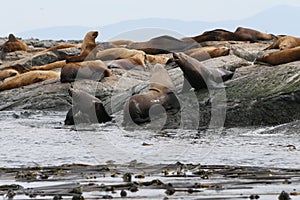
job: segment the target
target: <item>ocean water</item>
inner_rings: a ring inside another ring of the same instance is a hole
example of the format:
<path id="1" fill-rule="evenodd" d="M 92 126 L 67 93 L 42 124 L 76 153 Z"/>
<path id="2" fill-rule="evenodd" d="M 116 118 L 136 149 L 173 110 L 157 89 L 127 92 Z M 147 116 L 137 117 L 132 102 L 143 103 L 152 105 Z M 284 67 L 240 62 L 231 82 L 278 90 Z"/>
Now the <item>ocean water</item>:
<path id="1" fill-rule="evenodd" d="M 275 168 L 300 169 L 300 134 L 298 130 L 300 121 L 273 127 L 256 127 L 223 129 L 199 131 L 193 130 L 140 130 L 130 131 L 126 130 L 115 121 L 104 124 L 84 124 L 76 126 L 64 126 L 63 122 L 65 118 L 66 112 L 54 112 L 24 110 L 20 111 L 0 111 L 0 132 L 1 136 L 0 145 L 0 168 L 20 167 L 53 166 L 76 163 L 96 165 L 105 163 L 114 164 L 146 163 L 154 166 L 158 164 L 173 164 L 177 162 L 207 165 L 254 166 L 260 167 Z M 260 179 L 254 180 L 217 177 L 207 180 L 196 178 L 167 178 L 157 174 L 144 179 L 150 181 L 156 179 L 177 184 L 191 184 L 199 181 L 203 184 L 220 183 L 225 185 L 229 182 L 228 188 L 221 190 L 208 188 L 199 193 L 189 194 L 185 192 L 178 192 L 167 198 L 174 199 L 238 199 L 248 198 L 250 194 L 260 194 L 260 199 L 275 200 L 283 189 L 288 192 L 299 191 L 299 175 L 295 174 L 290 185 L 275 181 L 271 184 L 260 183 Z M 77 178 L 64 181 L 41 181 L 27 182 L 15 180 L 13 177 L 0 180 L 0 185 L 20 184 L 25 188 L 37 188 L 68 184 L 73 185 L 78 182 L 83 183 L 94 183 L 99 185 L 108 184 L 123 184 L 122 178 L 101 177 L 91 180 L 87 180 L 79 176 Z M 166 195 L 164 189 L 142 188 L 134 194 L 128 191 L 129 199 L 164 199 Z M 112 193 L 103 191 L 83 192 L 85 199 L 97 199 L 104 195 L 110 195 L 115 198 L 120 198 L 119 191 Z M 18 195 L 13 199 L 31 199 L 22 193 Z M 38 196 L 39 199 L 54 199 L 50 196 Z M 292 196 L 293 200 L 298 200 L 300 196 Z M 6 198 L 4 192 L 0 197 Z M 63 198 L 71 199 L 71 196 Z"/>
<path id="2" fill-rule="evenodd" d="M 146 130 L 127 131 L 117 123 L 111 122 L 104 124 L 85 124 L 77 126 L 64 126 L 63 122 L 65 118 L 66 112 L 56 112 L 34 111 L 0 111 L 0 132 L 1 136 L 0 145 L 0 167 L 15 167 L 59 165 L 68 163 L 102 164 L 108 162 L 121 163 L 128 163 L 134 161 L 151 164 L 166 163 L 174 163 L 178 161 L 186 163 L 232 165 L 287 168 L 300 168 L 300 133 L 297 128 L 297 122 L 273 127 L 257 127 L 224 129 L 200 131 L 192 130 L 158 130 L 154 131 Z"/>

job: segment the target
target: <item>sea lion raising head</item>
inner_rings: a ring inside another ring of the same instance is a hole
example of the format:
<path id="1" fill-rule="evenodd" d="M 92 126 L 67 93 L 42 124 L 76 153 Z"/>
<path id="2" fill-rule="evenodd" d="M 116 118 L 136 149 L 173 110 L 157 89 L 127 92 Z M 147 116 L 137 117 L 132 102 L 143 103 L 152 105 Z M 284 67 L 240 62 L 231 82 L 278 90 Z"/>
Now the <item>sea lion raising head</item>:
<path id="1" fill-rule="evenodd" d="M 28 49 L 27 45 L 24 41 L 20 40 L 17 40 L 15 36 L 13 34 L 9 34 L 8 39 L 8 41 L 3 44 L 0 48 L 0 59 L 4 59 L 6 55 L 6 53 L 10 52 L 19 51 L 28 51 Z"/>
<path id="2" fill-rule="evenodd" d="M 225 81 L 231 79 L 234 73 L 233 72 L 218 68 L 208 67 L 205 66 L 197 60 L 183 53 L 173 53 L 174 60 L 184 73 L 185 81 L 188 81 L 190 85 L 191 86 L 196 90 L 204 89 L 223 88 L 224 86 L 223 81 Z M 184 83 L 183 89 L 184 91 L 188 89 L 186 85 Z"/>
<path id="3" fill-rule="evenodd" d="M 94 60 L 96 56 L 97 51 L 96 47 L 96 43 L 95 39 L 97 38 L 98 34 L 98 32 L 96 31 L 91 31 L 87 33 L 84 38 L 83 41 L 81 48 L 81 52 L 79 56 L 72 56 L 66 59 L 66 61 L 67 63 L 72 62 L 81 62 L 85 60 Z"/>

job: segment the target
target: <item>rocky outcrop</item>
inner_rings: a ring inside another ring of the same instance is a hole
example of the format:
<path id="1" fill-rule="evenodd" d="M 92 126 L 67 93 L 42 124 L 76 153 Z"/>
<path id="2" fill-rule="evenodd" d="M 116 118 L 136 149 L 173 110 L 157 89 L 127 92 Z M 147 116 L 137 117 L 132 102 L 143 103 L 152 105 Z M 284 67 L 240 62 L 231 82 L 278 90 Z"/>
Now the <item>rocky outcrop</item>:
<path id="1" fill-rule="evenodd" d="M 186 94 L 180 92 L 183 84 L 183 72 L 178 68 L 168 67 L 168 71 L 176 87 L 178 97 L 183 101 L 182 112 L 182 116 L 179 123 L 181 127 L 191 128 L 198 127 L 207 127 L 214 123 L 218 125 L 223 124 L 227 127 L 242 126 L 265 125 L 274 125 L 289 122 L 300 119 L 300 62 L 294 62 L 274 67 L 262 65 L 254 65 L 253 62 L 258 54 L 264 53 L 262 51 L 268 44 L 267 42 L 261 43 L 233 42 L 221 42 L 219 44 L 229 47 L 231 51 L 230 55 L 203 61 L 201 64 L 212 67 L 218 67 L 238 72 L 238 76 L 232 80 L 225 83 L 225 88 L 220 90 L 210 91 L 204 90 L 197 92 L 193 92 Z M 81 80 L 71 84 L 67 83 L 63 84 L 58 80 L 51 80 L 15 89 L 4 91 L 0 93 L 0 110 L 32 109 L 37 110 L 63 110 L 67 111 L 71 106 L 72 100 L 69 96 L 67 91 L 69 87 L 78 87 L 100 98 L 104 103 L 107 110 L 118 117 L 122 117 L 122 112 L 125 101 L 133 94 L 146 91 L 151 73 L 142 71 L 114 69 L 111 77 L 106 78 L 100 82 L 96 82 L 89 80 Z M 18 62 L 24 65 L 40 65 L 53 62 L 59 59 L 59 54 L 57 52 L 48 52 L 32 58 L 26 57 L 5 63 L 10 66 L 13 62 Z M 58 50 L 68 54 L 75 53 L 78 49 L 70 50 Z M 216 111 L 221 115 L 216 118 L 212 117 L 212 113 Z M 217 103 L 213 101 L 218 97 L 219 93 L 223 96 Z M 220 120 L 216 122 L 212 122 L 212 120 Z M 50 46 L 58 43 L 51 43 Z M 147 67 L 151 68 L 152 64 Z"/>

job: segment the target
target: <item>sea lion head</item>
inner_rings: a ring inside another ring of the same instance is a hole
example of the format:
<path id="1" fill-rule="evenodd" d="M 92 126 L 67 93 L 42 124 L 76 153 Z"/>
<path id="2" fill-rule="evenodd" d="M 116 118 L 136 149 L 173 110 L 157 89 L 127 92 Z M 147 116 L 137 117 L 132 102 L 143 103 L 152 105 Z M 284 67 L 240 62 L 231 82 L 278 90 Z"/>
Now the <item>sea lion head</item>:
<path id="1" fill-rule="evenodd" d="M 87 33 L 86 36 L 87 37 L 92 39 L 96 39 L 97 38 L 99 33 L 97 32 L 99 31 L 91 31 Z"/>
<path id="2" fill-rule="evenodd" d="M 15 42 L 16 41 L 16 37 L 12 34 L 9 34 L 8 38 L 9 42 Z"/>

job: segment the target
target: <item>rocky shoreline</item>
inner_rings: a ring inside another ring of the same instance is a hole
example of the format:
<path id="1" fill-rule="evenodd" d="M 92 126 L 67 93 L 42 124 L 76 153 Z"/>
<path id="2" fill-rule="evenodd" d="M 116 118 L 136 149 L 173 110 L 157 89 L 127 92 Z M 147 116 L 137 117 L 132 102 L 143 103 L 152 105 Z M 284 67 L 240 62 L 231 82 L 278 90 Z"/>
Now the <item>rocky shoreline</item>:
<path id="1" fill-rule="evenodd" d="M 226 118 L 224 123 L 225 127 L 272 125 L 285 123 L 300 119 L 300 109 L 299 105 L 300 101 L 300 62 L 298 61 L 276 66 L 269 66 L 261 64 L 253 64 L 257 56 L 274 50 L 263 51 L 266 47 L 270 45 L 272 41 L 263 41 L 254 43 L 237 41 L 215 41 L 202 43 L 203 46 L 225 46 L 231 50 L 229 55 L 216 58 L 212 58 L 201 62 L 203 65 L 221 68 L 237 72 L 235 78 L 225 83 L 226 101 Z M 68 88 L 75 83 L 60 83 L 59 79 L 54 79 L 18 88 L 0 92 L 0 110 L 18 110 L 22 109 L 43 110 L 52 110 L 67 111 L 71 107 L 72 101 L 68 94 Z M 121 115 L 123 104 L 130 94 L 145 91 L 150 77 L 150 72 L 144 71 L 113 69 L 111 77 L 107 77 L 100 82 L 96 82 L 89 80 L 82 80 L 77 82 L 86 90 L 91 93 L 96 88 L 95 95 L 103 101 L 105 106 L 108 111 L 116 115 Z M 42 41 L 35 39 L 23 40 L 28 44 L 30 51 L 26 52 L 21 51 L 8 53 L 0 66 L 0 70 L 15 63 L 18 63 L 24 66 L 38 66 L 58 61 L 63 59 L 63 55 L 75 55 L 81 51 L 77 48 L 71 48 L 42 53 L 37 55 L 35 51 L 49 48 L 59 44 L 68 43 L 77 44 L 82 41 Z M 208 127 L 211 117 L 211 105 L 208 90 L 196 92 L 195 93 L 199 101 L 199 127 Z M 179 96 L 182 87 L 183 79 L 182 71 L 178 68 L 169 67 L 168 71 L 175 85 Z M 97 44 L 102 48 L 107 43 Z M 111 97 L 119 96 L 123 98 L 113 98 L 113 105 Z M 189 110 L 184 111 L 188 114 Z M 185 109 L 194 109 L 186 107 Z"/>

